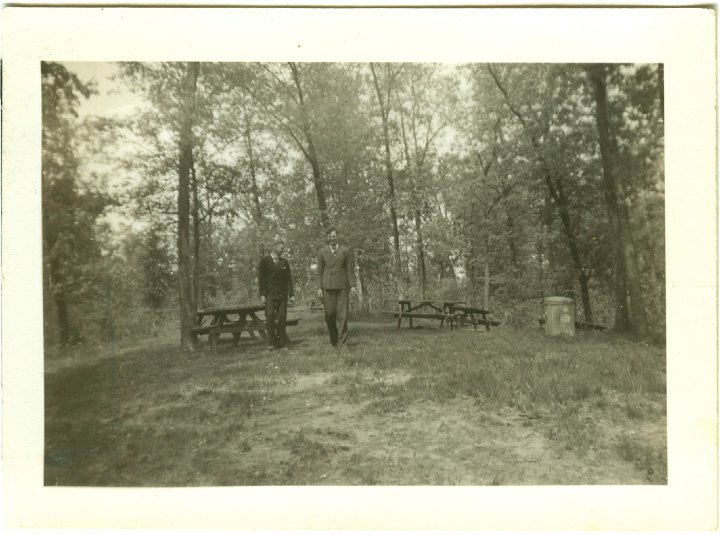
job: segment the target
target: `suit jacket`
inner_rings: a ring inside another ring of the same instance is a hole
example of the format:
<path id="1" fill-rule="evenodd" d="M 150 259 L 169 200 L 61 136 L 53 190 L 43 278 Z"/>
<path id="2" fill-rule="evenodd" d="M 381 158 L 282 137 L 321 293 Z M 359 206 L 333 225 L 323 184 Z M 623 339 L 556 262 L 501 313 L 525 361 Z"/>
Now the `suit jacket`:
<path id="1" fill-rule="evenodd" d="M 355 285 L 353 265 L 351 259 L 349 251 L 345 246 L 338 245 L 337 251 L 334 256 L 329 244 L 320 249 L 318 256 L 317 269 L 318 287 L 322 289 L 346 289 Z"/>
<path id="2" fill-rule="evenodd" d="M 280 299 L 294 296 L 294 291 L 290 266 L 288 260 L 284 258 L 279 258 L 276 264 L 270 255 L 261 258 L 258 269 L 258 275 L 260 295 L 264 296 L 271 299 Z"/>

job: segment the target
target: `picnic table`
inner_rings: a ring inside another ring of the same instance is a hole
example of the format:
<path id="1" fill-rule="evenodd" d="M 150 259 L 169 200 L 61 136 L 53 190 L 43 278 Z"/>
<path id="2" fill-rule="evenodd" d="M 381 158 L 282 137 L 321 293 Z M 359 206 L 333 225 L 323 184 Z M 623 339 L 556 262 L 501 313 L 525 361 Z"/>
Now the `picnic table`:
<path id="1" fill-rule="evenodd" d="M 492 312 L 489 310 L 464 304 L 454 304 L 449 307 L 448 313 L 453 317 L 453 321 L 458 321 L 462 325 L 466 322 L 471 322 L 476 331 L 478 325 L 484 325 L 489 332 L 491 326 L 497 326 L 501 324 L 498 321 L 489 319 L 488 316 Z"/>
<path id="2" fill-rule="evenodd" d="M 224 333 L 230 333 L 233 337 L 233 345 L 237 345 L 243 332 L 247 332 L 252 340 L 259 338 L 265 342 L 267 339 L 265 319 L 258 317 L 257 313 L 265 310 L 265 305 L 238 305 L 226 307 L 210 308 L 197 311 L 197 325 L 191 330 L 198 335 L 208 335 L 211 348 L 215 348 L 220 335 Z M 292 319 L 288 318 L 286 322 L 287 327 L 299 324 L 299 318 Z M 286 344 L 290 341 L 286 333 Z"/>
<path id="3" fill-rule="evenodd" d="M 423 300 L 415 301 L 415 303 L 408 299 L 400 299 L 398 302 L 398 311 L 393 313 L 398 319 L 397 327 L 400 328 L 402 323 L 403 318 L 408 319 L 409 327 L 413 328 L 413 318 L 424 319 L 435 319 L 439 320 L 442 328 L 447 320 L 452 329 L 454 325 L 452 309 L 465 301 L 445 301 Z"/>

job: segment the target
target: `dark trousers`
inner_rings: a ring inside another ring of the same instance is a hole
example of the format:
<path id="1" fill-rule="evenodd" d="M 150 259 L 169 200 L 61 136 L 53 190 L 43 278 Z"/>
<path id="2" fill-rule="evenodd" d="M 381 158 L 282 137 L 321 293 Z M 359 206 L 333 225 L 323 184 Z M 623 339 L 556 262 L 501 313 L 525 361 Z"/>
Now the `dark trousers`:
<path id="1" fill-rule="evenodd" d="M 286 338 L 286 328 L 287 298 L 276 298 L 266 297 L 265 312 L 268 341 L 268 345 L 278 348 L 284 347 Z"/>
<path id="2" fill-rule="evenodd" d="M 329 333 L 332 346 L 342 345 L 347 342 L 348 329 L 347 324 L 348 302 L 348 293 L 347 289 L 323 289 L 323 301 L 325 318 Z"/>

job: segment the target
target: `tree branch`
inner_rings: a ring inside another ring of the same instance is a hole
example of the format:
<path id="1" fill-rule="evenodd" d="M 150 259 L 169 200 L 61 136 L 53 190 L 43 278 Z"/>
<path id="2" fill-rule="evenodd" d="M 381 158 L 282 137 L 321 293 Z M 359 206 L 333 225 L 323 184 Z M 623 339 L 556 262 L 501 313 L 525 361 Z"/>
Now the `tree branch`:
<path id="1" fill-rule="evenodd" d="M 522 115 L 513 105 L 509 95 L 507 91 L 502 84 L 499 79 L 497 75 L 490 65 L 491 64 L 486 64 L 487 70 L 491 75 L 494 80 L 496 85 L 503 95 L 508 106 L 512 113 L 516 116 L 523 126 L 527 133 L 530 137 L 535 146 L 535 142 L 532 137 L 529 133 L 528 126 L 525 120 Z"/>
<path id="2" fill-rule="evenodd" d="M 273 71 L 268 67 L 264 65 L 261 65 L 261 70 L 265 72 L 273 78 L 273 79 L 283 91 L 285 93 L 297 104 L 297 99 L 296 95 L 292 92 L 288 86 L 286 81 L 279 77 L 278 74 Z"/>

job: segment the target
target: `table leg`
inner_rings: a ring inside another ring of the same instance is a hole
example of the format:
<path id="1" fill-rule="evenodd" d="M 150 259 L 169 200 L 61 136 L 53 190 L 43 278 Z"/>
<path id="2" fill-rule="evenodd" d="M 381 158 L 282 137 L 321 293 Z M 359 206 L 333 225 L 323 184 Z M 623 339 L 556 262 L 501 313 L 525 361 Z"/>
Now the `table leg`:
<path id="1" fill-rule="evenodd" d="M 401 327 L 401 323 L 404 316 L 402 315 L 406 312 L 410 313 L 410 304 L 408 303 L 401 303 L 400 306 L 400 314 L 399 314 L 397 327 L 399 328 Z M 412 318 L 408 316 L 408 319 L 410 323 L 411 328 L 412 326 Z"/>
<path id="2" fill-rule="evenodd" d="M 446 316 L 448 322 L 450 326 L 451 331 L 454 330 L 454 312 L 452 304 L 448 303 L 444 303 L 443 306 L 443 313 L 447 315 Z"/>
<path id="3" fill-rule="evenodd" d="M 252 339 L 252 332 L 248 329 L 246 317 L 242 315 L 238 317 L 238 324 L 242 329 L 236 333 L 233 333 L 233 346 L 237 346 L 241 337 L 242 330 L 247 330 L 249 331 Z"/>
<path id="4" fill-rule="evenodd" d="M 211 351 L 215 351 L 217 347 L 217 343 L 219 339 L 219 333 L 209 333 L 208 338 L 209 343 Z M 211 322 L 210 326 L 222 326 L 224 323 L 226 318 L 223 314 L 215 315 Z"/>
<path id="5" fill-rule="evenodd" d="M 252 339 L 256 339 L 253 331 L 257 331 L 257 333 L 263 342 L 267 342 L 267 336 L 265 330 L 261 327 L 262 323 L 254 312 L 249 315 L 251 319 L 248 323 L 248 331 Z"/>

